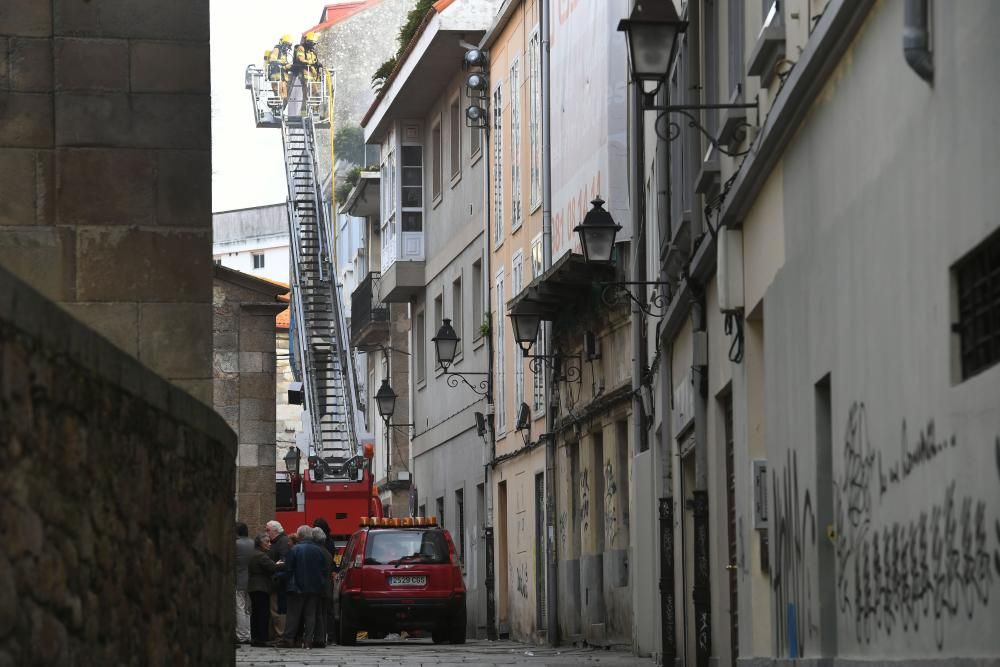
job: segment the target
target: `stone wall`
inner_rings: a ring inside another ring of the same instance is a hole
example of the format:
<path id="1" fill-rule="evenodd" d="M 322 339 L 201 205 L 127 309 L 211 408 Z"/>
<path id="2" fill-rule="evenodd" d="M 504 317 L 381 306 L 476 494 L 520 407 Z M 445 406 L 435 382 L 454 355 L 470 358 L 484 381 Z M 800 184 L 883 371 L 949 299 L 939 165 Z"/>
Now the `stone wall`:
<path id="1" fill-rule="evenodd" d="M 0 5 L 0 263 L 146 365 L 208 403 L 211 396 L 210 302 L 211 298 L 211 179 L 209 77 L 209 6 L 202 0 L 108 0 L 4 0 Z"/>
<path id="2" fill-rule="evenodd" d="M 237 518 L 248 525 L 252 533 L 262 532 L 265 522 L 275 517 L 275 350 L 275 315 L 287 306 L 276 298 L 289 290 L 285 287 L 216 265 L 214 295 L 214 398 L 216 410 L 237 433 L 238 443 L 236 478 Z"/>
<path id="3" fill-rule="evenodd" d="M 4 545 L 0 562 L 0 665 L 233 665 L 233 486 L 234 434 L 210 408 L 160 378 L 4 270 L 0 269 L 0 490 L 0 516 Z"/>

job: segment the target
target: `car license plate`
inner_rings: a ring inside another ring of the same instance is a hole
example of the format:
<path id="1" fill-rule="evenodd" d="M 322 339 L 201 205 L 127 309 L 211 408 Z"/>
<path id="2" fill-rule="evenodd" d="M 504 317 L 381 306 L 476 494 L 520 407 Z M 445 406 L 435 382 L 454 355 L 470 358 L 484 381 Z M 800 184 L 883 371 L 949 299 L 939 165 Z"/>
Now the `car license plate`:
<path id="1" fill-rule="evenodd" d="M 389 577 L 389 584 L 392 586 L 422 586 L 426 585 L 426 576 L 420 575 L 393 575 Z"/>

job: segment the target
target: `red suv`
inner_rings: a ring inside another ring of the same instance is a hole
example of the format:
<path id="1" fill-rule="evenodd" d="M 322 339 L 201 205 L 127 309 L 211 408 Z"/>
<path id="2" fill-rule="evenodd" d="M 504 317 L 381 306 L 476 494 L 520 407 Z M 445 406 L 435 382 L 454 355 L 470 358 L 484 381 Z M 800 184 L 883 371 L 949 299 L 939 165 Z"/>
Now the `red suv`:
<path id="1" fill-rule="evenodd" d="M 371 519 L 362 520 L 362 528 L 352 535 L 345 548 L 341 568 L 334 578 L 334 611 L 336 636 L 340 645 L 354 645 L 358 631 L 367 631 L 372 638 L 392 632 L 430 631 L 434 642 L 464 643 L 466 638 L 466 591 L 454 544 L 448 531 L 436 526 L 436 519 Z"/>

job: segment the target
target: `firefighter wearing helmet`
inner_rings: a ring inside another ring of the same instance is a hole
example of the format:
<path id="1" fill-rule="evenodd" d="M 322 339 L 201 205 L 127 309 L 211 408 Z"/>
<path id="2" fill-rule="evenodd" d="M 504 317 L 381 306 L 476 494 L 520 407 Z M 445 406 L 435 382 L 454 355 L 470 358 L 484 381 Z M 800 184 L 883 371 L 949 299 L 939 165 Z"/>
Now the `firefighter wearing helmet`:
<path id="1" fill-rule="evenodd" d="M 320 65 L 316 49 L 318 38 L 316 32 L 309 32 L 304 35 L 302 42 L 295 48 L 293 64 L 293 74 L 298 74 L 307 82 L 313 81 L 319 78 L 319 69 Z"/>
<path id="2" fill-rule="evenodd" d="M 282 36 L 278 42 L 270 51 L 270 57 L 266 59 L 268 78 L 275 93 L 283 99 L 287 98 L 287 83 L 290 77 L 289 70 L 291 64 L 292 48 L 292 37 L 286 34 Z"/>

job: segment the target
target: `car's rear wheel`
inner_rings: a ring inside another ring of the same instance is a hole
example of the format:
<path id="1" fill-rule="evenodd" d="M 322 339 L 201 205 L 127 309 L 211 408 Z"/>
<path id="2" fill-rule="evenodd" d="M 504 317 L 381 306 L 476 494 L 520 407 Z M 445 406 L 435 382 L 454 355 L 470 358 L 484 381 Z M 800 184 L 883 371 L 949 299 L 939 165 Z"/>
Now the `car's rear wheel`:
<path id="1" fill-rule="evenodd" d="M 464 644 L 466 641 L 466 609 L 463 603 L 460 608 L 454 613 L 451 624 L 449 638 L 452 644 Z"/>
<path id="2" fill-rule="evenodd" d="M 346 646 L 352 646 L 356 644 L 357 636 L 357 628 L 351 624 L 349 619 L 346 614 L 342 612 L 338 624 L 338 644 Z"/>

